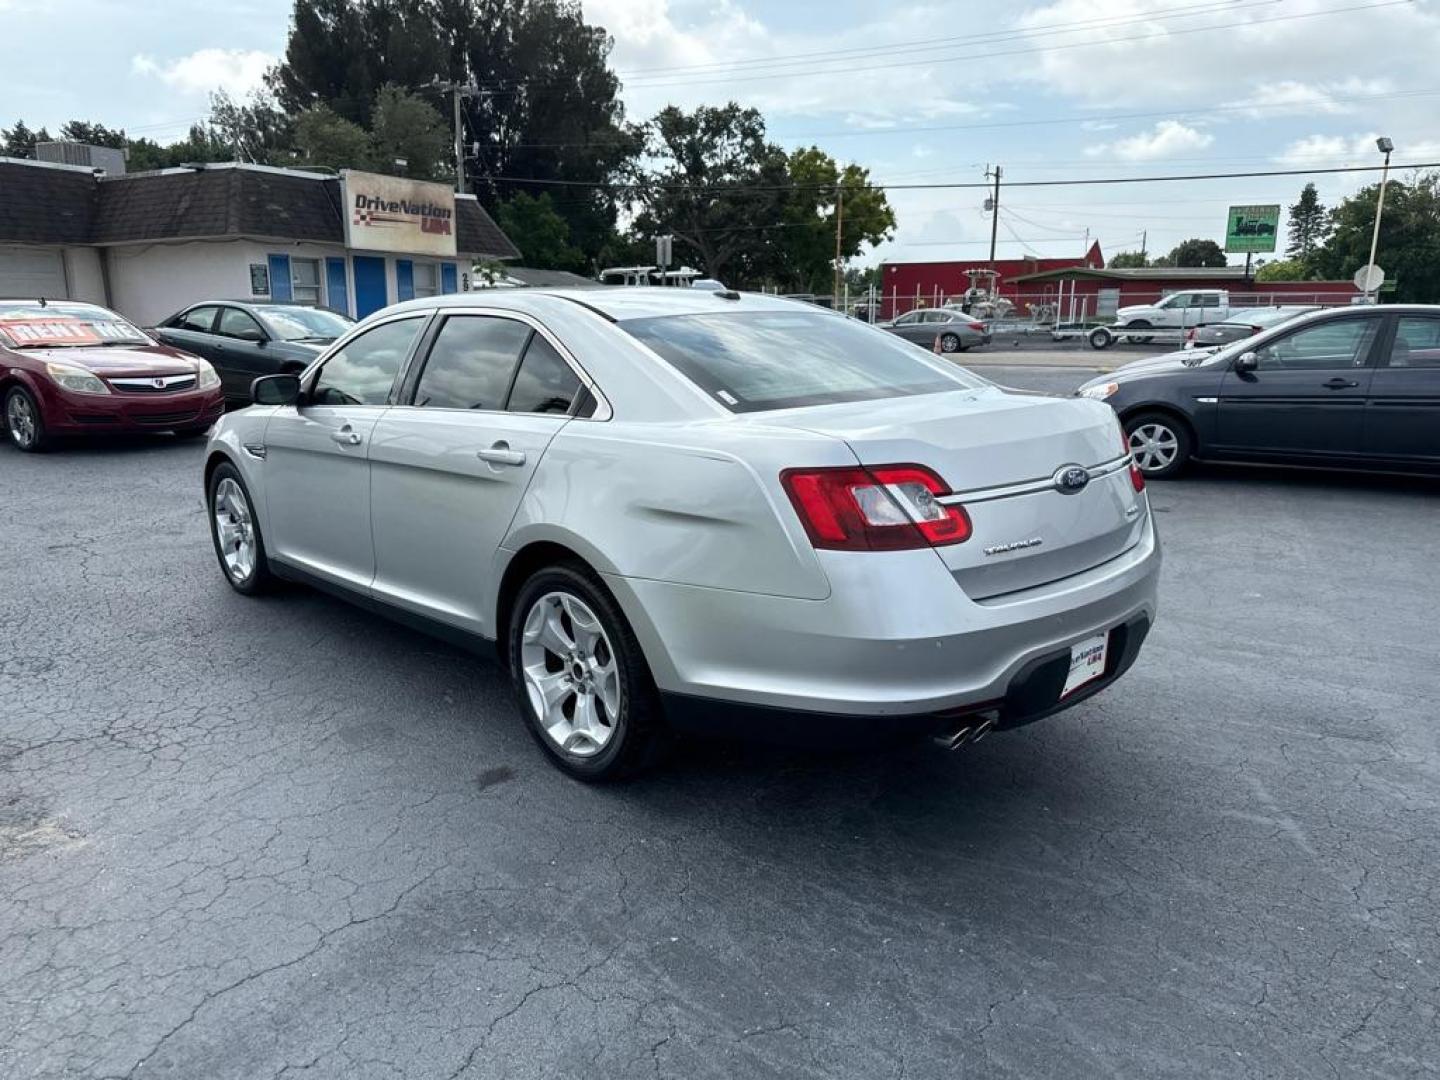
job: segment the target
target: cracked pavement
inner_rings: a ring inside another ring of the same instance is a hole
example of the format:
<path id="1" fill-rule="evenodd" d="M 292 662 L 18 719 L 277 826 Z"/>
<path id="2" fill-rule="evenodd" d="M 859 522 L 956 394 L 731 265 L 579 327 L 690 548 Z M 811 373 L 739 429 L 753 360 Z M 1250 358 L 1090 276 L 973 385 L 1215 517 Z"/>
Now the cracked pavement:
<path id="1" fill-rule="evenodd" d="M 156 439 L 28 456 L 0 447 L 0 1075 L 8 1078 L 843 1077 L 1410 1077 L 1440 1072 L 1440 671 L 1439 484 L 1263 470 L 1212 470 L 1150 489 L 1167 550 L 1161 619 L 1134 670 L 1114 688 L 1066 714 L 951 755 L 925 746 L 848 757 L 714 744 L 686 745 L 662 771 L 625 786 L 592 789 L 561 777 L 529 740 L 495 666 L 307 589 L 249 601 L 226 588 L 209 547 L 198 487 L 202 447 Z"/>

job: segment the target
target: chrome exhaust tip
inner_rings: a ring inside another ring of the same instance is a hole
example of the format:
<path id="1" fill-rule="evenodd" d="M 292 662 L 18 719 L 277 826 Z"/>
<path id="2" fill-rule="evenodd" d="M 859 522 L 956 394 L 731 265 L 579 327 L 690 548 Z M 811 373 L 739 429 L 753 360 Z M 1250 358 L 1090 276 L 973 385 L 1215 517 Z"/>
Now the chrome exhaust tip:
<path id="1" fill-rule="evenodd" d="M 970 739 L 970 743 L 976 743 L 987 736 L 994 729 L 995 721 L 993 718 L 986 718 L 976 727 L 974 733 Z"/>
<path id="2" fill-rule="evenodd" d="M 974 729 L 969 726 L 964 726 L 947 735 L 935 736 L 933 741 L 939 746 L 950 751 L 958 750 L 971 740 Z"/>

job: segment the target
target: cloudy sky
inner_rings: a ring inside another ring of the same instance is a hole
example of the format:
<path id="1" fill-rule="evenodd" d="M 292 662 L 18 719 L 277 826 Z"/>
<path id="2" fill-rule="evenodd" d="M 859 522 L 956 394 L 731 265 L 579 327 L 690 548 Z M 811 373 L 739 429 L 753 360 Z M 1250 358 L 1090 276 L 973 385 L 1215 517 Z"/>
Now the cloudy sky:
<path id="1" fill-rule="evenodd" d="M 736 99 L 763 110 L 773 138 L 788 146 L 817 144 L 838 158 L 867 165 L 875 179 L 896 184 L 981 183 L 986 164 L 1001 163 L 1009 188 L 1002 190 L 1001 253 L 1080 254 L 1088 230 L 1108 254 L 1138 246 L 1142 229 L 1154 254 L 1189 236 L 1218 236 L 1229 203 L 1291 203 L 1305 180 L 1297 177 L 1072 187 L 1022 187 L 1024 181 L 1306 168 L 1377 163 L 1376 134 L 1394 138 L 1397 162 L 1440 162 L 1440 0 L 1087 0 L 864 3 L 846 0 L 583 0 L 587 19 L 610 30 L 630 116 L 641 119 L 669 102 L 685 106 Z M 108 0 L 0 0 L 6 59 L 0 71 L 0 125 L 21 117 L 33 127 L 79 116 L 165 140 L 206 114 L 210 89 L 245 93 L 284 47 L 289 0 L 154 0 L 146 5 Z M 990 228 L 981 190 L 891 190 L 900 228 L 879 257 L 933 260 L 985 254 Z M 1316 176 L 1324 200 L 1331 201 L 1374 177 Z"/>

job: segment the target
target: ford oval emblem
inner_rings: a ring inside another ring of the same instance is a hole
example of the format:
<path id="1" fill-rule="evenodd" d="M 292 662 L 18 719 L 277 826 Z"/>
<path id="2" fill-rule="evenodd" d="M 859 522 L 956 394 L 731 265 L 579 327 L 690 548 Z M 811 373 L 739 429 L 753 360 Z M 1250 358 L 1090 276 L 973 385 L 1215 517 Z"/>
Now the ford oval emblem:
<path id="1" fill-rule="evenodd" d="M 1052 478 L 1053 486 L 1060 492 L 1064 494 L 1075 494 L 1085 489 L 1088 485 L 1090 478 L 1089 471 L 1080 465 L 1065 465 L 1056 470 Z"/>

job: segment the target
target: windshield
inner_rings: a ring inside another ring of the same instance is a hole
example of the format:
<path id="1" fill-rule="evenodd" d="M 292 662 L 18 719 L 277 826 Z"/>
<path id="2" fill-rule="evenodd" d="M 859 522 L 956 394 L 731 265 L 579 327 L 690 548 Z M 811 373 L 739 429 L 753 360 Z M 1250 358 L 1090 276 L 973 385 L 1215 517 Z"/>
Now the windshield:
<path id="1" fill-rule="evenodd" d="M 745 412 L 936 393 L 982 387 L 988 383 L 942 361 L 934 361 L 914 344 L 848 319 L 820 313 L 770 311 L 658 317 L 620 321 L 619 326 L 643 342 L 732 412 Z"/>
<path id="2" fill-rule="evenodd" d="M 153 343 L 145 333 L 115 313 L 99 307 L 85 304 L 0 301 L 0 342 L 14 349 L 145 345 Z"/>
<path id="3" fill-rule="evenodd" d="M 274 336 L 282 340 L 293 341 L 309 340 L 320 341 L 333 341 L 345 333 L 355 323 L 350 318 L 328 310 L 314 308 L 273 305 L 254 305 L 254 310 L 260 314 Z"/>

